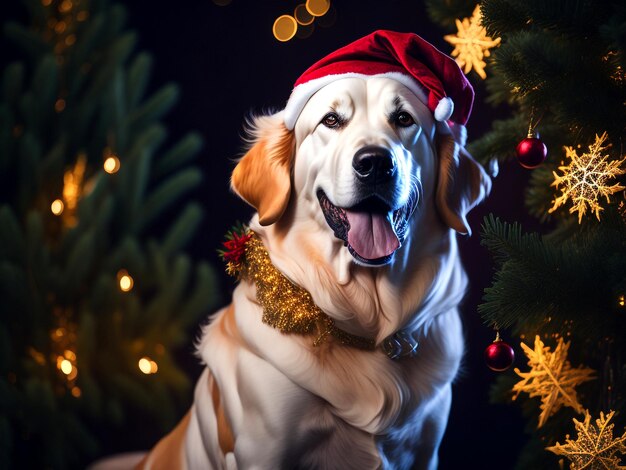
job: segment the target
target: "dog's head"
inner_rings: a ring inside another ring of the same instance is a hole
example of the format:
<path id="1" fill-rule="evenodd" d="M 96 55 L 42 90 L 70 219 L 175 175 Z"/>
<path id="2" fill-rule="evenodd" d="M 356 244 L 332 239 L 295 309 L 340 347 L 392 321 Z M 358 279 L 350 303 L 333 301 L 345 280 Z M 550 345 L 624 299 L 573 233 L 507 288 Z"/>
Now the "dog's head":
<path id="1" fill-rule="evenodd" d="M 446 116 L 439 118 L 422 91 L 423 85 L 401 73 L 365 75 L 353 73 L 323 81 L 301 97 L 291 98 L 286 110 L 275 115 L 256 118 L 252 126 L 252 145 L 233 171 L 232 188 L 245 200 L 256 208 L 262 225 L 270 225 L 280 220 L 291 201 L 296 219 L 313 220 L 338 242 L 343 243 L 357 264 L 372 266 L 384 265 L 393 262 L 394 255 L 417 224 L 422 206 L 435 205 L 444 224 L 461 233 L 470 233 L 465 214 L 489 192 L 490 181 L 484 171 L 463 148 L 464 138 L 459 131 L 465 129 L 460 125 L 451 127 Z"/>
<path id="2" fill-rule="evenodd" d="M 295 185 L 302 198 L 309 201 L 314 200 L 320 223 L 326 223 L 336 237 L 343 242 L 358 264 L 379 265 L 389 263 L 409 232 L 410 222 L 420 200 L 430 193 L 435 183 L 435 153 L 432 147 L 434 123 L 429 111 L 407 87 L 392 78 L 375 77 L 370 79 L 347 78 L 330 83 L 313 95 L 300 114 L 295 127 L 296 139 L 299 144 L 293 172 Z"/>

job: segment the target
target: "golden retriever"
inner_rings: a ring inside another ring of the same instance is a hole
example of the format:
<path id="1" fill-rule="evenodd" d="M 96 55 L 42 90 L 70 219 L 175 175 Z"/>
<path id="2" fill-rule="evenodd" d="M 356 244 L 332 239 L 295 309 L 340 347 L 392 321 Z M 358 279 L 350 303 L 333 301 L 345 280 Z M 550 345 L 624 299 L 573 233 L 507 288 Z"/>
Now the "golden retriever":
<path id="1" fill-rule="evenodd" d="M 285 126 L 283 112 L 255 117 L 250 124 L 250 148 L 234 169 L 231 188 L 257 210 L 249 225 L 280 273 L 309 293 L 313 302 L 332 320 L 337 329 L 354 337 L 371 339 L 375 346 L 371 349 L 349 346 L 333 335 L 285 333 L 263 321 L 263 310 L 254 280 L 243 277 L 233 293 L 232 303 L 216 314 L 203 333 L 197 349 L 206 367 L 196 386 L 193 406 L 177 428 L 157 445 L 140 465 L 147 469 L 262 469 L 307 468 L 316 469 L 437 468 L 437 451 L 446 426 L 451 399 L 451 386 L 463 354 L 463 336 L 457 308 L 466 288 L 466 278 L 458 256 L 456 232 L 469 233 L 465 214 L 488 194 L 492 182 L 483 170 L 464 149 L 464 126 L 434 120 L 431 110 L 407 86 L 394 78 L 377 76 L 340 78 L 324 86 L 305 103 L 292 131 Z"/>

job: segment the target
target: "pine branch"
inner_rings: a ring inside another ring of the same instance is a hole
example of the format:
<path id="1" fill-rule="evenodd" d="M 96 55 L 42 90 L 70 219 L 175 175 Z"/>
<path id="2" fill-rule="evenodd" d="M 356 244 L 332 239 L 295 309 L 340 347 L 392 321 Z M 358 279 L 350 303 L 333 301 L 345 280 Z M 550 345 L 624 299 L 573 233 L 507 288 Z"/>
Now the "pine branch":
<path id="1" fill-rule="evenodd" d="M 461 18 L 470 17 L 477 3 L 476 0 L 447 0 L 444 2 L 436 0 L 426 0 L 425 3 L 426 9 L 429 16 L 432 21 L 449 30 L 454 30 L 456 19 Z"/>
<path id="2" fill-rule="evenodd" d="M 198 134 L 192 134 L 162 150 L 168 134 L 160 121 L 178 98 L 178 89 L 171 84 L 145 98 L 152 62 L 146 54 L 135 55 L 136 34 L 125 29 L 126 13 L 122 6 L 110 6 L 106 0 L 72 5 L 63 22 L 72 42 L 53 27 L 61 11 L 35 0 L 27 0 L 34 23 L 28 26 L 10 24 L 4 29 L 21 50 L 25 61 L 8 66 L 2 71 L 0 97 L 0 182 L 3 203 L 0 207 L 0 412 L 0 468 L 83 467 L 98 449 L 92 432 L 96 424 L 100 434 L 115 437 L 113 425 L 119 426 L 127 415 L 141 409 L 149 425 L 170 425 L 181 410 L 179 401 L 190 384 L 173 359 L 172 350 L 190 342 L 187 330 L 216 301 L 215 276 L 206 263 L 197 263 L 181 251 L 197 229 L 202 213 L 199 204 L 187 201 L 165 235 L 149 226 L 198 184 L 202 176 L 191 160 L 202 145 Z M 102 168 L 102 158 L 115 157 L 119 163 L 110 174 Z M 138 368 L 139 358 L 150 361 L 150 371 Z M 75 19 L 87 7 L 83 20 Z M 36 454 L 25 450 L 33 447 L 40 449 Z"/>
<path id="3" fill-rule="evenodd" d="M 525 204 L 528 209 L 530 214 L 534 216 L 543 222 L 549 221 L 553 216 L 548 211 L 552 205 L 554 198 L 554 190 L 551 186 L 554 179 L 553 173 L 555 166 L 550 164 L 545 164 L 532 172 L 527 190 L 525 196 Z"/>
<path id="4" fill-rule="evenodd" d="M 509 0 L 484 0 L 480 2 L 483 18 L 482 23 L 485 27 L 490 37 L 502 37 L 514 32 L 524 29 L 527 25 L 529 16 L 527 7 L 525 3 Z"/>
<path id="5" fill-rule="evenodd" d="M 582 331 L 573 331 L 572 335 L 581 335 L 587 340 L 599 340 L 605 331 L 617 332 L 626 329 L 618 317 L 611 315 L 614 289 L 622 282 L 622 273 L 626 271 L 626 256 L 615 254 L 624 252 L 624 230 L 590 229 L 557 244 L 547 242 L 535 234 L 522 234 L 519 224 L 508 225 L 489 215 L 483 225 L 483 244 L 489 249 L 500 266 L 496 273 L 491 287 L 485 289 L 484 301 L 478 309 L 485 322 L 491 325 L 497 324 L 501 328 L 514 327 L 515 332 L 544 331 L 563 333 L 568 321 L 584 323 L 591 316 L 596 320 Z"/>
<path id="6" fill-rule="evenodd" d="M 547 160 L 532 172 L 525 194 L 525 203 L 530 214 L 549 224 L 544 225 L 545 236 L 525 233 L 519 224 L 504 224 L 491 215 L 483 225 L 483 243 L 492 252 L 497 264 L 491 286 L 486 289 L 479 312 L 485 322 L 531 338 L 538 334 L 548 341 L 556 335 L 572 341 L 571 353 L 577 364 L 583 364 L 598 371 L 598 380 L 580 385 L 581 406 L 596 412 L 624 407 L 626 384 L 624 338 L 626 334 L 623 299 L 626 288 L 626 210 L 621 197 L 602 202 L 602 221 L 584 217 L 580 224 L 564 211 L 547 214 L 555 201 L 554 175 L 565 156 L 564 147 L 585 148 L 606 131 L 613 146 L 606 149 L 609 161 L 620 161 L 624 156 L 623 138 L 626 133 L 626 74 L 626 6 L 621 2 L 605 2 L 598 0 L 482 0 L 481 9 L 488 36 L 501 38 L 501 46 L 493 52 L 491 70 L 486 81 L 487 103 L 510 106 L 512 116 L 493 123 L 491 130 L 469 146 L 471 153 L 485 165 L 493 156 L 501 160 L 513 158 L 518 142 L 525 137 L 529 125 L 539 132 L 548 149 Z M 544 450 L 571 431 L 571 419 L 577 416 L 572 410 L 562 409 L 549 418 L 540 431 L 534 430 L 540 410 L 536 399 L 522 402 L 522 411 L 529 424 L 527 431 L 531 436 L 519 455 L 517 468 L 547 469 L 559 465 L 558 459 Z M 509 402 L 513 385 L 509 377 L 501 376 L 491 396 L 498 401 Z M 625 186 L 623 175 L 607 184 Z M 617 417 L 623 421 L 615 424 L 621 429 L 626 423 L 626 419 Z"/>
<path id="7" fill-rule="evenodd" d="M 167 151 L 163 155 L 155 165 L 153 172 L 156 178 L 160 178 L 174 171 L 183 165 L 188 163 L 200 150 L 203 143 L 202 139 L 198 133 L 193 132 L 187 135 L 174 146 Z"/>
<path id="8" fill-rule="evenodd" d="M 148 83 L 153 61 L 150 55 L 143 53 L 137 56 L 130 66 L 127 76 L 128 104 L 131 109 L 137 107 L 141 99 L 143 99 Z"/>
<path id="9" fill-rule="evenodd" d="M 510 259 L 521 260 L 526 260 L 529 253 L 535 251 L 537 257 L 545 258 L 544 253 L 538 254 L 541 243 L 540 235 L 536 233 L 530 234 L 523 234 L 519 223 L 510 224 L 502 222 L 492 214 L 490 214 L 484 218 L 481 228 L 481 245 L 485 246 L 491 253 L 497 263 L 502 264 Z"/>
<path id="10" fill-rule="evenodd" d="M 515 149 L 520 140 L 526 135 L 528 124 L 520 114 L 516 116 L 505 120 L 494 121 L 492 125 L 492 130 L 486 133 L 481 137 L 471 142 L 468 146 L 468 150 L 480 164 L 486 165 L 491 158 L 496 158 L 501 161 L 509 160 L 515 157 Z"/>

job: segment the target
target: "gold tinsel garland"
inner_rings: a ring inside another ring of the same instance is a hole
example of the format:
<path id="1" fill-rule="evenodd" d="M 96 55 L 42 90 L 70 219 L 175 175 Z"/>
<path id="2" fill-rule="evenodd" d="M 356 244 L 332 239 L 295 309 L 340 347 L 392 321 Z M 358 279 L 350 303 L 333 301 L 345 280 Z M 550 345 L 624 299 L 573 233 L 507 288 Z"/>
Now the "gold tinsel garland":
<path id="1" fill-rule="evenodd" d="M 324 313 L 314 302 L 309 292 L 288 280 L 283 274 L 278 271 L 272 263 L 268 253 L 259 237 L 253 231 L 248 231 L 245 235 L 237 238 L 245 243 L 245 255 L 235 262 L 229 261 L 226 271 L 242 279 L 246 279 L 255 283 L 257 300 L 263 309 L 262 321 L 284 333 L 291 333 L 303 335 L 316 334 L 313 346 L 318 346 L 329 337 L 335 338 L 340 344 L 366 350 L 373 350 L 375 346 L 375 340 L 366 338 L 351 334 L 340 329 L 335 325 L 334 320 Z"/>

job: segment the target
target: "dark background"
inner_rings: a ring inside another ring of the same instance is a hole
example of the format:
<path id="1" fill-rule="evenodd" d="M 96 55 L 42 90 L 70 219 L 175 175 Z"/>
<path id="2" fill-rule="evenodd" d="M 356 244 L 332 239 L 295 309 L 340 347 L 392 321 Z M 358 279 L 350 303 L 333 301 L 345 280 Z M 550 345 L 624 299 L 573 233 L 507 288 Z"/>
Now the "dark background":
<path id="1" fill-rule="evenodd" d="M 443 40 L 444 31 L 430 22 L 422 2 L 406 0 L 371 1 L 336 0 L 324 22 L 331 23 L 324 28 L 317 25 L 309 37 L 280 43 L 272 35 L 272 23 L 280 14 L 291 14 L 300 0 L 233 0 L 228 6 L 218 6 L 210 0 L 156 2 L 152 0 L 124 1 L 129 13 L 129 25 L 138 32 L 139 49 L 148 51 L 155 57 L 151 88 L 156 89 L 168 82 L 176 82 L 182 90 L 181 99 L 165 120 L 172 142 L 191 130 L 199 131 L 206 143 L 197 160 L 205 175 L 204 184 L 191 196 L 205 207 L 205 220 L 188 249 L 190 255 L 210 261 L 220 274 L 222 289 L 221 305 L 227 303 L 234 284 L 223 272 L 216 251 L 225 233 L 237 220 L 246 221 L 253 211 L 229 191 L 229 180 L 235 158 L 241 154 L 242 125 L 248 113 L 283 107 L 298 76 L 315 61 L 336 49 L 377 29 L 416 32 L 448 54 L 453 48 Z M 524 442 L 523 425 L 517 406 L 488 404 L 488 390 L 496 375 L 485 366 L 483 350 L 494 338 L 494 332 L 482 324 L 477 309 L 484 288 L 489 285 L 493 270 L 489 254 L 480 245 L 480 225 L 484 215 L 492 212 L 506 220 L 524 222 L 525 228 L 536 228 L 523 209 L 523 189 L 529 173 L 514 162 L 502 165 L 488 201 L 472 212 L 469 217 L 474 233 L 472 237 L 459 237 L 461 252 L 470 280 L 470 289 L 462 306 L 467 348 L 463 369 L 454 386 L 454 397 L 449 423 L 440 451 L 440 469 L 468 468 L 511 469 Z M 486 94 L 482 81 L 473 73 L 470 77 L 477 95 L 473 113 L 468 124 L 469 139 L 476 138 L 489 129 L 491 121 L 507 112 L 484 105 Z M 192 353 L 191 338 L 189 348 L 180 355 L 185 369 L 194 381 L 201 369 Z M 517 340 L 504 336 L 517 349 L 516 367 L 524 366 Z M 0 64 L 11 58 L 6 42 L 0 48 Z M 18 7 L 10 7 L 3 15 L 12 14 Z"/>

